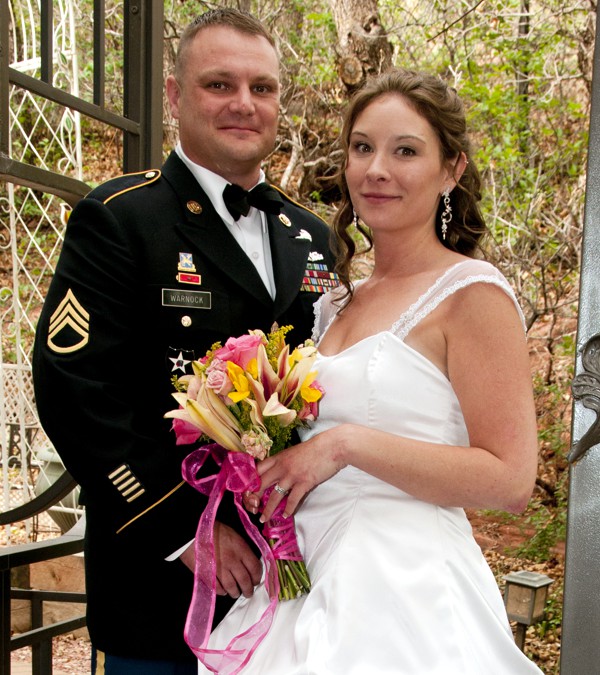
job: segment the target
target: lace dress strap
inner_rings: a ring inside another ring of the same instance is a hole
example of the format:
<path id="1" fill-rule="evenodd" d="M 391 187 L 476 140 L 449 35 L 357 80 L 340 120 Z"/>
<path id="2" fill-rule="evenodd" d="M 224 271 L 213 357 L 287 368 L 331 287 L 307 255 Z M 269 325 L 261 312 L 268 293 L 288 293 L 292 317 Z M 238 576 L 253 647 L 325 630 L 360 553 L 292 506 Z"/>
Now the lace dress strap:
<path id="1" fill-rule="evenodd" d="M 313 327 L 311 336 L 316 346 L 317 345 L 335 316 L 335 312 L 332 303 L 333 298 L 330 290 L 329 292 L 319 298 L 315 303 L 313 307 L 314 317 Z"/>
<path id="2" fill-rule="evenodd" d="M 512 287 L 502 273 L 489 263 L 482 260 L 470 259 L 456 264 L 441 275 L 434 283 L 392 326 L 391 332 L 403 341 L 412 329 L 448 297 L 459 290 L 475 283 L 490 283 L 499 287 L 512 299 L 520 318 L 525 331 L 526 325 L 524 316 Z"/>

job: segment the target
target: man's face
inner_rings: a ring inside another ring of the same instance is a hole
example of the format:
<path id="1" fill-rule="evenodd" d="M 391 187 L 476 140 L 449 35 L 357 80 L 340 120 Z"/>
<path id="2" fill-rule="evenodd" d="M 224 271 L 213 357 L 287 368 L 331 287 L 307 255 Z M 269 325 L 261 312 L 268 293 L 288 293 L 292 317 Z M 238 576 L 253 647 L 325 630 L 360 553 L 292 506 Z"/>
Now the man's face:
<path id="1" fill-rule="evenodd" d="M 199 31 L 188 48 L 179 81 L 172 76 L 167 77 L 166 88 L 173 117 L 179 120 L 180 141 L 187 156 L 196 163 L 246 188 L 252 187 L 258 179 L 260 163 L 273 150 L 277 129 L 280 87 L 278 58 L 274 49 L 264 37 L 242 33 L 227 26 L 210 26 Z"/>

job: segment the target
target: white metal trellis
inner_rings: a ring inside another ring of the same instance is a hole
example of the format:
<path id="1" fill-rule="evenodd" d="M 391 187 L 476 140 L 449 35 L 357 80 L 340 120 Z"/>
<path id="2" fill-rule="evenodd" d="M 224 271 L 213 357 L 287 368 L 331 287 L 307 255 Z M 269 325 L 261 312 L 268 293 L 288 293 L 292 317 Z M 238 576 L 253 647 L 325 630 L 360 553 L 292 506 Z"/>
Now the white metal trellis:
<path id="1" fill-rule="evenodd" d="M 5 511 L 30 500 L 39 486 L 54 480 L 49 474 L 48 450 L 52 448 L 39 424 L 35 407 L 31 371 L 31 358 L 35 325 L 61 247 L 67 209 L 55 196 L 8 183 L 0 188 L 0 245 L 3 267 L 0 283 L 0 392 L 2 396 L 0 408 L 1 476 L 1 510 Z M 82 180 L 82 161 L 80 115 L 24 90 L 13 87 L 10 92 L 9 153 L 16 160 Z M 79 71 L 75 38 L 78 0 L 57 0 L 53 5 L 53 85 L 75 96 L 79 96 Z M 11 24 L 11 68 L 38 77 L 41 63 L 39 43 L 40 9 L 38 0 L 10 0 L 9 5 Z M 71 499 L 55 510 L 57 520 L 71 511 L 78 517 Z M 37 527 L 27 522 L 27 536 L 37 535 Z M 11 530 L 7 525 L 6 536 L 11 541 Z"/>

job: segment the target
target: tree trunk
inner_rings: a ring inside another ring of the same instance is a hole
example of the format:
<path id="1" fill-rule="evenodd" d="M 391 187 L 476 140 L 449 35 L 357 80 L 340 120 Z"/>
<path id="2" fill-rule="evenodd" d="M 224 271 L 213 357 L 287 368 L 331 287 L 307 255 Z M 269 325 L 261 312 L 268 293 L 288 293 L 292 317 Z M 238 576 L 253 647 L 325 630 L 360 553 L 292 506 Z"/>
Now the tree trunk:
<path id="1" fill-rule="evenodd" d="M 329 0 L 337 30 L 338 42 L 336 49 L 338 68 L 342 80 L 349 92 L 361 87 L 368 75 L 377 74 L 389 68 L 392 64 L 392 46 L 387 39 L 385 30 L 381 23 L 378 11 L 377 0 Z"/>

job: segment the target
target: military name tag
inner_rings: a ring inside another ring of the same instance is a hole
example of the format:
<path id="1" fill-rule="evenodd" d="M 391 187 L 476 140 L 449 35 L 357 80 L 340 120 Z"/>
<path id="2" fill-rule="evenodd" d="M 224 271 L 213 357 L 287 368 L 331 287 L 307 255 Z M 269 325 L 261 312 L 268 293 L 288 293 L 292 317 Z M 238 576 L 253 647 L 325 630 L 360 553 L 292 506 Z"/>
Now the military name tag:
<path id="1" fill-rule="evenodd" d="M 211 309 L 211 293 L 207 291 L 196 291 L 176 289 L 162 289 L 162 302 L 163 306 L 168 306 L 205 309 Z"/>

